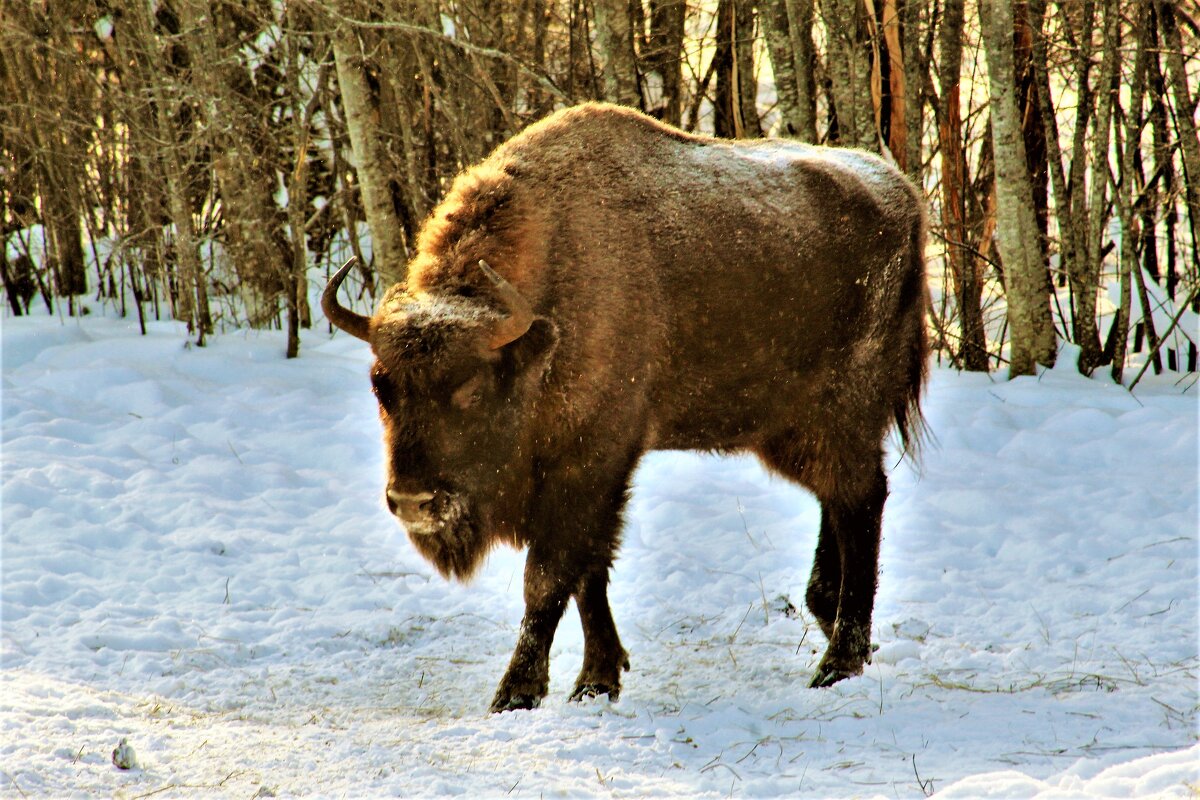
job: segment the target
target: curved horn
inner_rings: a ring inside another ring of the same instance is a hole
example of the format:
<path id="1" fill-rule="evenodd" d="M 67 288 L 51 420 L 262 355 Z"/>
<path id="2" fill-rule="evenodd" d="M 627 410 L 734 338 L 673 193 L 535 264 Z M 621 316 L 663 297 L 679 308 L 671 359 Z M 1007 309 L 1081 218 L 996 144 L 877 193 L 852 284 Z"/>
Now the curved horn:
<path id="1" fill-rule="evenodd" d="M 332 324 L 359 339 L 369 342 L 369 318 L 358 314 L 340 305 L 337 299 L 337 290 L 357 258 L 352 256 L 331 278 L 322 294 L 321 301 L 322 308 L 327 318 Z"/>
<path id="2" fill-rule="evenodd" d="M 532 309 L 527 299 L 523 296 L 505 279 L 497 273 L 484 261 L 478 261 L 479 267 L 496 288 L 497 294 L 510 314 L 492 331 L 488 344 L 489 349 L 498 349 L 518 339 L 528 331 L 534 319 Z"/>

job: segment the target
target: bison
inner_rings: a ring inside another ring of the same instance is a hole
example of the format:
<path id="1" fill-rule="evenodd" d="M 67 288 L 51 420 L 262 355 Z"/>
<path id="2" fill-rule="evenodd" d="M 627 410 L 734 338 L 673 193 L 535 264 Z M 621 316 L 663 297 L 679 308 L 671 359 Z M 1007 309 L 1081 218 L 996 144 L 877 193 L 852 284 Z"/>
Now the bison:
<path id="1" fill-rule="evenodd" d="M 584 630 L 584 659 L 571 699 L 605 694 L 616 701 L 629 663 L 610 610 L 607 588 L 633 472 L 644 452 L 662 448 L 754 453 L 769 469 L 812 491 L 821 503 L 821 521 L 806 602 L 829 642 L 810 685 L 819 688 L 860 673 L 869 658 L 882 511 L 888 489 L 881 458 L 889 431 L 897 428 L 906 451 L 918 444 L 923 430 L 919 403 L 927 369 L 924 203 L 905 176 L 871 153 L 778 141 L 733 142 L 681 132 L 636 111 L 606 104 L 586 104 L 560 111 L 524 130 L 457 177 L 445 199 L 423 224 L 405 282 L 389 288 L 369 318 L 340 306 L 336 294 L 350 264 L 333 276 L 321 301 L 331 323 L 369 344 L 375 358 L 370 375 L 388 451 L 385 501 L 417 550 L 445 576 L 466 580 L 498 542 L 528 549 L 524 572 L 525 611 L 513 654 L 491 704 L 492 712 L 536 707 L 547 694 L 550 644 L 568 601 L 574 597 Z"/>

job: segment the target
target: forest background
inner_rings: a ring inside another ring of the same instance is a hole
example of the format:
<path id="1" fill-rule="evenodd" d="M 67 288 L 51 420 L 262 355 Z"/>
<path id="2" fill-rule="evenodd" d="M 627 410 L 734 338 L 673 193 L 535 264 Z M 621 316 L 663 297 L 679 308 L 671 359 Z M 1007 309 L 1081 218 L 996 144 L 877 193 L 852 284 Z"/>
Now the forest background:
<path id="1" fill-rule="evenodd" d="M 1196 120 L 1200 36 L 1193 8 L 1167 0 L 528 0 L 160 0 L 6 0 L 0 8 L 0 264 L 9 311 L 20 316 L 39 303 L 58 315 L 89 313 L 92 300 L 125 317 L 184 320 L 198 345 L 214 330 L 244 326 L 287 329 L 287 356 L 298 355 L 302 330 L 314 326 L 310 286 L 350 256 L 358 256 L 358 302 L 366 311 L 381 290 L 401 278 L 416 232 L 458 172 L 554 109 L 592 99 L 634 106 L 683 129 L 734 138 L 776 136 L 882 152 L 924 188 L 930 208 L 931 329 L 940 362 L 981 372 L 1007 363 L 1011 377 L 1054 363 L 1062 341 L 1077 345 L 1079 371 L 1134 384 L 1131 366 L 1194 372 L 1200 291 L 1200 148 Z"/>

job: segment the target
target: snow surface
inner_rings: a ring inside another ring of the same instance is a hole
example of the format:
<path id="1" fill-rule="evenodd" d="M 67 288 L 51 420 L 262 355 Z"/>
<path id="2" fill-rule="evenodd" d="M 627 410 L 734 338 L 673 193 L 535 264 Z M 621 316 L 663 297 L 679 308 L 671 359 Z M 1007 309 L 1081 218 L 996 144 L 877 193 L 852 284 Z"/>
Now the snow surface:
<path id="1" fill-rule="evenodd" d="M 868 797 L 1187 797 L 1198 787 L 1197 399 L 1168 376 L 1146 378 L 1135 393 L 1075 374 L 1067 353 L 1056 370 L 1014 381 L 935 369 L 925 409 L 936 438 L 919 475 L 905 462 L 893 468 L 874 633 L 880 649 L 864 675 L 823 691 L 804 688 L 825 643 L 802 603 L 820 511 L 811 496 L 765 474 L 753 459 L 666 452 L 647 456 L 639 472 L 610 595 L 632 665 L 620 703 L 565 701 L 583 654 L 577 615 L 570 609 L 553 647 L 551 695 L 538 711 L 488 715 L 485 709 L 508 658 L 521 614 L 521 553 L 497 551 L 471 586 L 445 583 L 416 555 L 381 503 L 382 453 L 362 342 L 309 333 L 302 359 L 287 362 L 279 334 L 229 333 L 193 349 L 177 324 L 158 323 L 142 338 L 133 322 L 93 317 L 65 320 L 3 319 L 2 666 L 0 673 L 0 796 L 69 796 Z M 139 766 L 118 770 L 111 753 L 126 738 Z"/>

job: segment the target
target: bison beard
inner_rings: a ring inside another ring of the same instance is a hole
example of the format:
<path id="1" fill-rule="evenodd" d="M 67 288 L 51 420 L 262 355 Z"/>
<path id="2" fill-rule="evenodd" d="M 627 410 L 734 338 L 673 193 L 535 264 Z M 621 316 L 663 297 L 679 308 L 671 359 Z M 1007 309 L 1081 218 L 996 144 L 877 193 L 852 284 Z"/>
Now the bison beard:
<path id="1" fill-rule="evenodd" d="M 926 375 L 924 216 L 919 193 L 903 176 L 871 154 L 774 141 L 730 142 L 683 133 L 626 108 L 591 103 L 562 111 L 530 127 L 461 175 L 422 228 L 406 283 L 391 288 L 371 318 L 348 311 L 335 299 L 349 263 L 329 282 L 321 303 L 332 323 L 370 344 L 376 361 L 371 372 L 388 452 L 385 498 L 417 549 L 448 577 L 467 579 L 497 542 L 528 548 L 523 588 L 526 610 L 512 658 L 491 705 L 493 711 L 536 707 L 547 693 L 550 644 L 567 602 L 574 597 L 584 629 L 584 663 L 571 696 L 619 695 L 621 672 L 629 667 L 608 603 L 607 586 L 631 478 L 642 453 L 655 448 L 753 452 L 771 469 L 816 494 L 823 514 L 806 602 L 830 642 L 810 685 L 823 687 L 860 673 L 869 657 L 881 521 L 888 485 L 882 468 L 883 440 L 896 427 L 909 451 L 923 430 L 918 403 Z"/>

